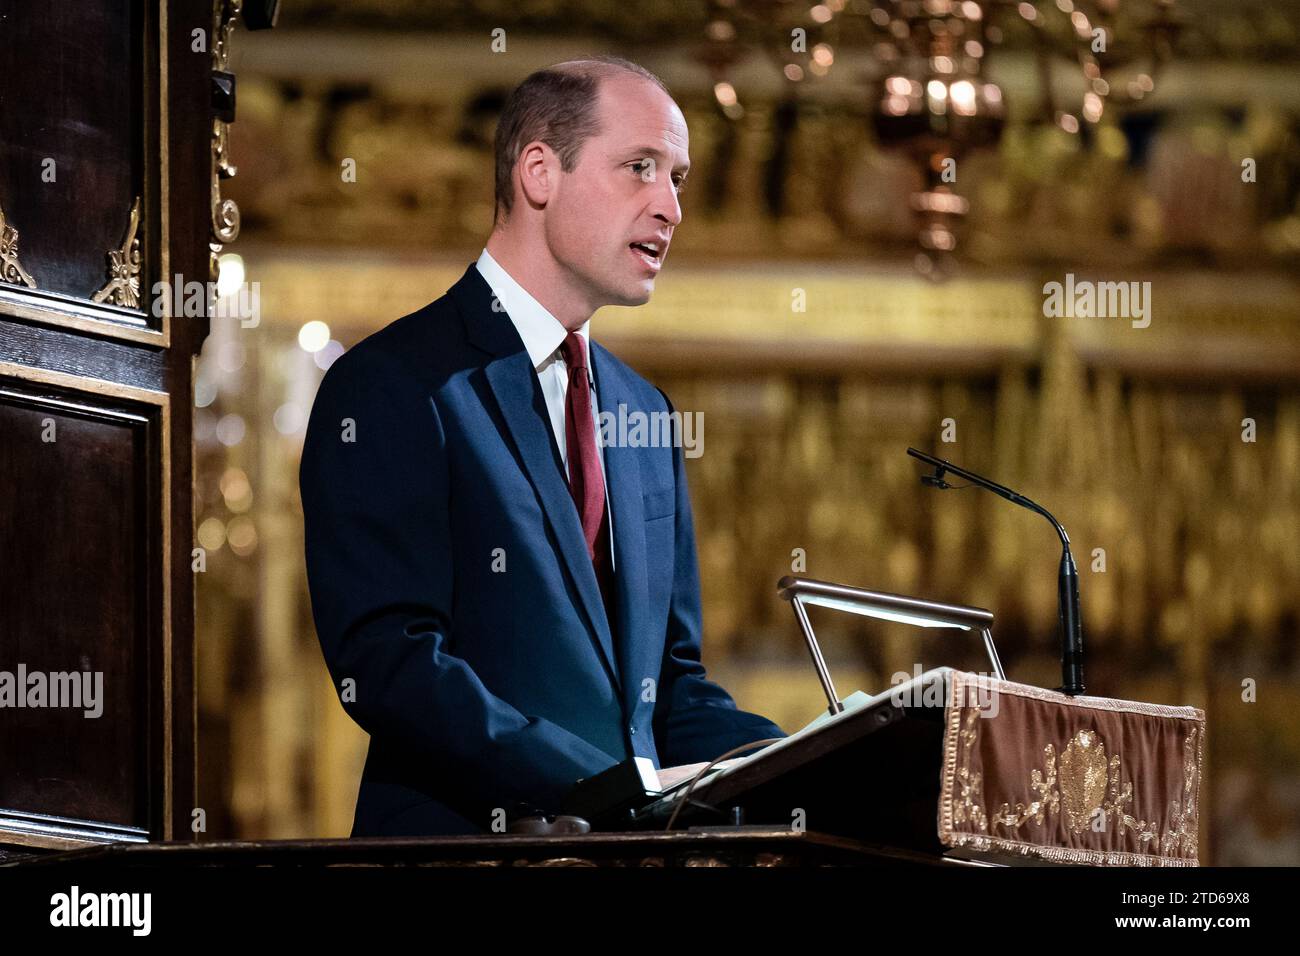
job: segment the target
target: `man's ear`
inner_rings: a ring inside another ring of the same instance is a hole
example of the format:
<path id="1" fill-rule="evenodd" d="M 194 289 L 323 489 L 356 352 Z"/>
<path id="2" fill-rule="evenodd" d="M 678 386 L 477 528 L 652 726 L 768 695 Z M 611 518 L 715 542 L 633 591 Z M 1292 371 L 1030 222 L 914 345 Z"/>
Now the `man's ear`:
<path id="1" fill-rule="evenodd" d="M 556 176 L 559 170 L 559 158 L 548 145 L 539 141 L 534 141 L 525 146 L 521 152 L 517 167 L 523 197 L 534 207 L 545 207 L 554 188 Z"/>

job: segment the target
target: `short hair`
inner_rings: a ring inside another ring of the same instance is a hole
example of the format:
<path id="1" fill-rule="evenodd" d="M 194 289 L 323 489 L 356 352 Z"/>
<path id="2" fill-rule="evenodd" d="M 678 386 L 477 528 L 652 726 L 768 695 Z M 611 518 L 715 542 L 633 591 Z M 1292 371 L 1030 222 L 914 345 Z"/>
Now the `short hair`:
<path id="1" fill-rule="evenodd" d="M 518 85 L 507 97 L 495 131 L 495 203 L 494 226 L 498 216 L 504 221 L 512 210 L 514 195 L 512 173 L 523 148 L 530 142 L 541 141 L 555 151 L 565 172 L 573 172 L 581 149 L 587 139 L 601 131 L 597 105 L 601 80 L 617 74 L 633 74 L 654 83 L 667 94 L 667 88 L 661 79 L 645 68 L 628 60 L 612 56 L 595 56 L 560 63 L 534 72 Z"/>

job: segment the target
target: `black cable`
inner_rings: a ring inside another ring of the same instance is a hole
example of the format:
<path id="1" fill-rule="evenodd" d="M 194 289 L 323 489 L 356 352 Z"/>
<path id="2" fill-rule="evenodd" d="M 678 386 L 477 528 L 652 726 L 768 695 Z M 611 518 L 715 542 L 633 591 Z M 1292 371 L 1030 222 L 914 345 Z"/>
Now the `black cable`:
<path id="1" fill-rule="evenodd" d="M 748 743 L 731 749 L 706 764 L 691 780 L 679 801 L 665 828 L 665 832 L 671 830 L 677 818 L 681 811 L 691 799 L 691 795 L 696 785 L 707 772 L 719 762 L 738 752 L 777 742 L 786 738 L 769 738 Z M 716 806 L 708 809 L 717 810 Z"/>

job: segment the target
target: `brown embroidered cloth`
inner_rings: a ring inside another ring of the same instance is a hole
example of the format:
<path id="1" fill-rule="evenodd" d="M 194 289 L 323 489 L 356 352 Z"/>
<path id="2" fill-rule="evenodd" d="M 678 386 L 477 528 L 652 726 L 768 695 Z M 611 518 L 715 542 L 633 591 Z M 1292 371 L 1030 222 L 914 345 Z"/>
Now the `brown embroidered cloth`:
<path id="1" fill-rule="evenodd" d="M 1200 709 L 1065 694 L 962 672 L 953 672 L 949 681 L 939 813 L 939 837 L 945 845 L 995 853 L 1013 853 L 1052 861 L 1103 865 L 1198 866 L 1197 825 L 1206 714 Z"/>

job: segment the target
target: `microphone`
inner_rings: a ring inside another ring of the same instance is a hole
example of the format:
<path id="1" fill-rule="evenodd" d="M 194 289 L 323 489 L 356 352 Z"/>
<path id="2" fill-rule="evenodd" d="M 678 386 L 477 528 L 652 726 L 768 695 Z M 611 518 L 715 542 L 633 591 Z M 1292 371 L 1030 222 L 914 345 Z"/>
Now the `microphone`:
<path id="1" fill-rule="evenodd" d="M 938 469 L 935 475 L 925 475 L 921 477 L 922 484 L 941 489 L 950 489 L 953 487 L 944 480 L 943 475 L 943 469 Z"/>
<path id="2" fill-rule="evenodd" d="M 1011 502 L 1041 515 L 1053 525 L 1062 543 L 1063 549 L 1058 575 L 1058 620 L 1061 644 L 1062 685 L 1058 690 L 1073 697 L 1084 693 L 1083 662 L 1084 654 L 1077 568 L 1071 552 L 1069 538 L 1064 528 L 1046 509 L 1022 495 L 1002 485 L 952 464 L 909 447 L 907 454 L 935 467 L 935 474 L 921 476 L 922 484 L 941 489 L 952 489 L 943 476 L 950 472 Z"/>

